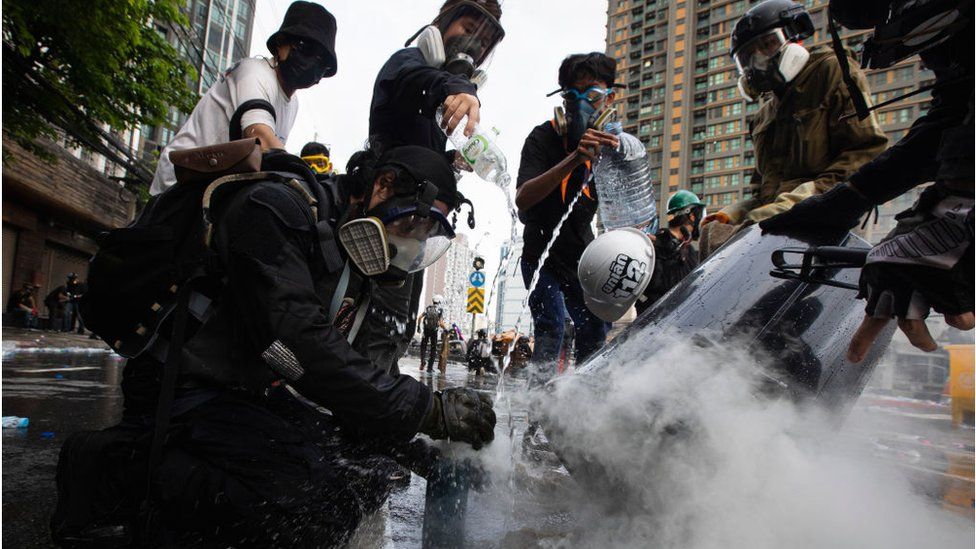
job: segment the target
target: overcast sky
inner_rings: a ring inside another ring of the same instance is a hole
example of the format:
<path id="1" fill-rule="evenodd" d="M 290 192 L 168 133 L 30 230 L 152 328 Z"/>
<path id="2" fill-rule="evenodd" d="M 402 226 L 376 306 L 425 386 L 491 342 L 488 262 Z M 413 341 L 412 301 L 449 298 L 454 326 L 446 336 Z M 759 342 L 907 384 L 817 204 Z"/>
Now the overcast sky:
<path id="1" fill-rule="evenodd" d="M 482 124 L 500 130 L 499 143 L 507 158 L 514 186 L 522 143 L 534 126 L 551 118 L 553 107 L 559 104 L 558 97 L 546 98 L 545 94 L 557 88 L 557 70 L 562 58 L 571 53 L 605 50 L 607 2 L 602 0 L 511 0 L 503 2 L 502 21 L 507 35 L 496 50 L 488 70 L 488 83 L 480 93 Z M 443 0 L 319 0 L 337 19 L 337 41 L 338 73 L 311 89 L 299 91 L 300 107 L 297 120 L 287 143 L 288 150 L 297 154 L 305 143 L 316 138 L 330 146 L 333 162 L 342 169 L 351 154 L 362 147 L 367 137 L 370 98 L 375 77 L 382 65 L 418 28 L 432 21 Z M 486 272 L 493 274 L 497 268 L 501 245 L 508 237 L 510 229 L 504 198 L 498 189 L 470 174 L 461 179 L 460 190 L 475 203 L 477 228 L 470 232 L 464 222 L 466 212 L 459 217 L 459 230 L 469 233 L 469 240 L 487 260 Z M 252 55 L 268 55 L 264 42 L 279 27 L 290 0 L 258 0 L 252 42 Z"/>

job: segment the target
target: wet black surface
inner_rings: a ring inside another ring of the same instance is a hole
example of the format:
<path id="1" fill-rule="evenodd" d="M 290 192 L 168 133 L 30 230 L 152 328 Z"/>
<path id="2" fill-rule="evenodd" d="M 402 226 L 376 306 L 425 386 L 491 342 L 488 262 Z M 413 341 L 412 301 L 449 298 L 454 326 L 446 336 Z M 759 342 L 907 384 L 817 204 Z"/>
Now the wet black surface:
<path id="1" fill-rule="evenodd" d="M 67 352 L 4 352 L 2 414 L 30 417 L 29 429 L 3 429 L 3 543 L 9 547 L 50 547 L 48 522 L 55 500 L 54 474 L 59 450 L 67 435 L 76 431 L 106 427 L 115 423 L 121 415 L 122 398 L 118 387 L 124 362 L 108 352 L 78 350 Z M 568 502 L 580 501 L 579 489 L 559 466 L 537 467 L 513 459 L 515 474 L 482 494 L 471 492 L 465 529 L 465 547 L 516 547 L 568 542 L 573 531 L 581 527 Z M 897 462 L 911 469 L 917 490 L 936 502 L 943 500 L 946 469 L 953 466 L 946 458 L 962 459 L 961 469 L 972 471 L 972 430 L 950 429 L 945 421 L 920 420 L 907 424 L 903 418 L 879 421 L 875 411 L 856 406 L 842 437 L 853 447 L 869 445 L 878 459 Z M 421 547 L 426 482 L 415 475 L 409 486 L 396 491 L 390 500 L 388 534 L 396 548 Z M 503 397 L 495 403 L 498 417 L 493 459 L 508 460 L 512 454 L 512 432 L 519 441 L 526 424 L 524 404 L 518 398 L 519 379 L 507 382 Z M 464 385 L 495 394 L 497 377 L 472 377 L 460 364 L 450 364 L 446 373 L 419 373 L 415 358 L 401 361 L 401 369 L 435 389 Z"/>
<path id="2" fill-rule="evenodd" d="M 103 428 L 114 424 L 121 415 L 122 398 L 119 388 L 122 360 L 115 355 L 104 351 L 77 352 L 32 352 L 4 353 L 2 370 L 3 380 L 2 415 L 28 417 L 31 423 L 27 429 L 3 429 L 2 459 L 3 463 L 2 485 L 3 495 L 3 544 L 9 547 L 44 547 L 52 545 L 49 537 L 48 522 L 55 500 L 54 474 L 59 450 L 66 436 L 76 431 Z"/>

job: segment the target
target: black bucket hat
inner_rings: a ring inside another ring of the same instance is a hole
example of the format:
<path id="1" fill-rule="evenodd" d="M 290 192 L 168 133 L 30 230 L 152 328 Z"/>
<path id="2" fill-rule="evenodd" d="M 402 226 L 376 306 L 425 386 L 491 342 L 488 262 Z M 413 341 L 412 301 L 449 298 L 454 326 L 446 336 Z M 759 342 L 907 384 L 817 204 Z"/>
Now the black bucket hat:
<path id="1" fill-rule="evenodd" d="M 323 76 L 327 78 L 335 75 L 337 71 L 337 59 L 335 53 L 335 38 L 337 26 L 335 17 L 322 6 L 311 2 L 298 0 L 294 2 L 289 6 L 279 30 L 270 36 L 266 44 L 272 54 L 276 53 L 276 47 L 278 40 L 284 36 L 298 37 L 316 42 L 325 48 L 328 59 L 327 66 Z"/>

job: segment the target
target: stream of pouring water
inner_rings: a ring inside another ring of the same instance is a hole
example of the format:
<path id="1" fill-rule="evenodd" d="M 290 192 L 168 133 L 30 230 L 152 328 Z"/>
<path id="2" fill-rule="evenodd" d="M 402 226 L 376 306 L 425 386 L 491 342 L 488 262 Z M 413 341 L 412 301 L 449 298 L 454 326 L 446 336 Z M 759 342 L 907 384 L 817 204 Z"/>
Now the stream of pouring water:
<path id="1" fill-rule="evenodd" d="M 511 396 L 503 390 L 505 375 L 511 361 L 511 354 L 519 337 L 522 320 L 528 307 L 529 297 L 538 283 L 541 269 L 548 257 L 551 249 L 561 231 L 562 226 L 573 210 L 583 192 L 584 184 L 574 196 L 565 213 L 554 228 L 552 236 L 541 254 L 537 268 L 533 274 L 514 326 L 515 334 L 510 348 L 502 355 L 502 365 L 496 387 L 495 402 L 499 410 L 504 409 L 507 416 L 508 435 L 511 448 L 508 479 L 508 487 L 511 498 L 510 504 L 511 514 L 505 516 L 505 530 L 509 528 L 509 522 L 513 517 L 516 507 L 515 471 L 518 454 L 518 447 L 516 443 L 516 429 Z M 501 278 L 507 275 L 514 252 L 514 244 L 517 237 L 517 212 L 507 187 L 501 187 L 507 199 L 510 214 L 512 218 L 511 233 L 508 250 L 500 265 L 492 285 L 492 294 L 494 294 Z"/>

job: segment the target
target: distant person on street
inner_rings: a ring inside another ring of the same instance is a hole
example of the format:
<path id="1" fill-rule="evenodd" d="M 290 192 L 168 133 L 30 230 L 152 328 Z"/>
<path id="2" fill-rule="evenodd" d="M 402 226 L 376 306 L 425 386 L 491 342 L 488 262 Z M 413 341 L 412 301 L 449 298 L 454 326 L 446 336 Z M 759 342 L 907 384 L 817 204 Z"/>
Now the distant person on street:
<path id="1" fill-rule="evenodd" d="M 321 79 L 333 76 L 338 68 L 334 47 L 337 21 L 325 8 L 312 2 L 296 1 L 289 6 L 281 26 L 267 41 L 267 46 L 272 55 L 271 59 L 256 57 L 242 60 L 226 71 L 200 100 L 179 132 L 161 152 L 150 193 L 158 195 L 176 182 L 174 167 L 169 158 L 169 152 L 222 143 L 243 138 L 259 139 L 263 150 L 283 149 L 298 112 L 298 100 L 294 96 L 295 91 L 316 85 Z"/>
<path id="2" fill-rule="evenodd" d="M 15 320 L 18 326 L 31 329 L 36 328 L 37 322 L 37 312 L 34 294 L 35 294 L 37 286 L 29 282 L 24 282 L 21 289 L 13 291 L 8 301 L 7 312 L 15 316 Z"/>
<path id="3" fill-rule="evenodd" d="M 492 351 L 492 342 L 488 337 L 487 330 L 483 329 L 479 329 L 475 337 L 469 343 L 467 351 L 467 363 L 469 371 L 476 372 L 479 376 L 489 372 L 493 373 L 497 370 L 493 367 L 491 355 Z"/>
<path id="4" fill-rule="evenodd" d="M 83 334 L 85 330 L 83 320 L 79 313 L 79 300 L 87 290 L 87 286 L 78 277 L 75 273 L 68 273 L 65 288 L 65 292 L 68 299 L 65 305 L 64 314 L 64 322 L 63 331 L 68 332 L 73 331 L 77 322 L 77 334 Z"/>
<path id="5" fill-rule="evenodd" d="M 432 302 L 425 310 L 418 320 L 418 324 L 422 331 L 422 336 L 420 350 L 420 370 L 423 371 L 426 363 L 427 370 L 432 372 L 436 363 L 440 348 L 438 336 L 440 330 L 445 328 L 445 324 L 443 320 L 443 312 L 442 304 L 443 298 L 439 295 L 434 295 Z"/>
<path id="6" fill-rule="evenodd" d="M 45 298 L 44 303 L 47 309 L 50 324 L 49 329 L 55 331 L 64 331 L 64 318 L 66 306 L 69 299 L 65 286 L 61 285 L 50 292 Z"/>

